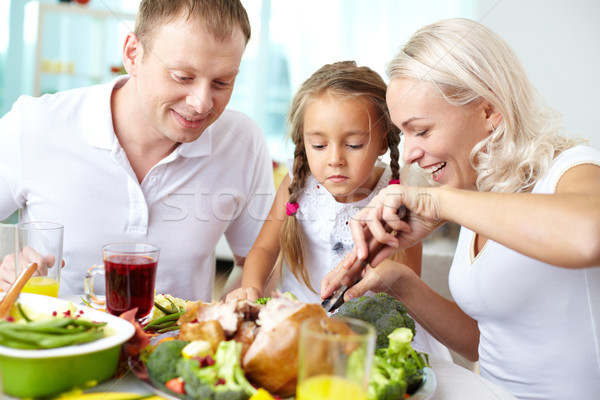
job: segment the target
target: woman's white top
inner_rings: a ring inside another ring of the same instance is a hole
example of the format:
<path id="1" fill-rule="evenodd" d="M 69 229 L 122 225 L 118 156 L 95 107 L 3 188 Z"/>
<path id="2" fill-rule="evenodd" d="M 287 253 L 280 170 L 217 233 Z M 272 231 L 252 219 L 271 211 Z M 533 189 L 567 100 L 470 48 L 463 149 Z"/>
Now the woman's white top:
<path id="1" fill-rule="evenodd" d="M 450 292 L 460 308 L 477 321 L 480 330 L 479 363 L 481 375 L 506 389 L 519 399 L 600 399 L 600 266 L 580 269 L 560 268 L 523 255 L 489 239 L 478 255 L 474 256 L 474 232 L 462 227 L 449 277 Z M 560 154 L 534 188 L 533 193 L 554 193 L 560 177 L 572 167 L 583 164 L 600 165 L 600 152 L 585 146 L 577 146 Z"/>

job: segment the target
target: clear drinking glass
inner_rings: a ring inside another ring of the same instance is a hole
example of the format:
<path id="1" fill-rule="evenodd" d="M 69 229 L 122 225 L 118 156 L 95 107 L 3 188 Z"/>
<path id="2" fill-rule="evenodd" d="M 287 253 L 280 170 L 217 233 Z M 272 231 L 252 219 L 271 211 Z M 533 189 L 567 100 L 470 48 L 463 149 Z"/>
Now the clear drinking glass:
<path id="1" fill-rule="evenodd" d="M 33 262 L 38 264 L 37 270 L 24 286 L 22 292 L 32 293 L 50 296 L 58 298 L 62 265 L 64 227 L 60 224 L 51 222 L 27 222 L 17 224 L 17 239 L 15 252 L 18 254 L 18 261 L 15 266 L 15 278 Z"/>
<path id="2" fill-rule="evenodd" d="M 350 318 L 339 318 L 318 317 L 308 319 L 302 323 L 300 333 L 298 382 L 296 400 L 332 400 L 336 399 L 353 400 L 366 400 L 371 367 L 373 360 L 375 348 L 376 334 L 374 327 L 366 322 Z"/>

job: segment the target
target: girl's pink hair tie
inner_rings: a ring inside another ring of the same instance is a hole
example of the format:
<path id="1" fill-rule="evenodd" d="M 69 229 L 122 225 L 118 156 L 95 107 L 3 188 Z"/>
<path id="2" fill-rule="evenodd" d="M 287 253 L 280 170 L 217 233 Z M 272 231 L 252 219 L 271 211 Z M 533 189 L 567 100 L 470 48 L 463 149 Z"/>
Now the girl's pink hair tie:
<path id="1" fill-rule="evenodd" d="M 294 203 L 287 202 L 286 205 L 286 214 L 289 216 L 296 214 L 296 213 L 299 208 L 299 207 L 298 203 L 294 202 Z"/>
<path id="2" fill-rule="evenodd" d="M 394 179 L 389 181 L 389 185 L 396 184 L 400 184 L 400 179 Z"/>

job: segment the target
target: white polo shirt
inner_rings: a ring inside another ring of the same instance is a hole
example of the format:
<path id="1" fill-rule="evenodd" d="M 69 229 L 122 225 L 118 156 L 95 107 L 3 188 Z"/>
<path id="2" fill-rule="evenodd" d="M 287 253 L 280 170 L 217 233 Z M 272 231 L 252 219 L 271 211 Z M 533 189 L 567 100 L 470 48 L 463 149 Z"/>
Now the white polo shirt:
<path id="1" fill-rule="evenodd" d="M 0 218 L 5 218 L 17 209 L 22 208 L 22 221 L 52 221 L 64 224 L 64 257 L 66 265 L 63 271 L 60 294 L 82 294 L 85 271 L 92 265 L 102 263 L 101 247 L 108 242 L 147 242 L 161 247 L 156 284 L 157 293 L 169 293 L 182 298 L 210 300 L 214 281 L 214 249 L 220 237 L 224 234 L 234 254 L 245 257 L 256 238 L 273 200 L 274 190 L 271 158 L 259 127 L 248 117 L 238 112 L 227 110 L 195 142 L 182 144 L 151 169 L 140 185 L 114 132 L 110 106 L 110 97 L 114 86 L 126 82 L 126 76 L 107 84 L 71 90 L 37 98 L 22 96 L 0 121 Z"/>

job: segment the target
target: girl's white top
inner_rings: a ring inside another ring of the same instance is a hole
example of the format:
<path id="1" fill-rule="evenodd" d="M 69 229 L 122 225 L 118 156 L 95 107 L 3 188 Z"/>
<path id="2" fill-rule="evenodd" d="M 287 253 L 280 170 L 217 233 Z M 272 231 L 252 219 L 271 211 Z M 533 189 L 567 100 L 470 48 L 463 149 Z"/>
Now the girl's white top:
<path id="1" fill-rule="evenodd" d="M 462 310 L 478 321 L 480 331 L 479 360 L 481 375 L 506 389 L 518 399 L 585 399 L 600 398 L 600 266 L 580 269 L 560 268 L 523 255 L 489 239 L 478 255 L 474 256 L 474 232 L 462 227 L 449 278 L 450 289 L 453 297 Z M 600 152 L 585 146 L 578 146 L 562 153 L 554 160 L 546 173 L 534 187 L 533 193 L 554 193 L 559 179 L 568 169 L 581 164 L 600 164 Z"/>
<path id="2" fill-rule="evenodd" d="M 354 244 L 348 222 L 354 214 L 369 204 L 373 197 L 382 189 L 388 186 L 391 176 L 390 166 L 378 161 L 375 166 L 385 168 L 373 191 L 366 198 L 354 203 L 339 203 L 311 174 L 307 178 L 305 189 L 298 199 L 299 208 L 296 216 L 300 222 L 305 235 L 307 252 L 305 262 L 305 267 L 310 275 L 312 288 L 317 292 L 312 291 L 302 282 L 297 280 L 284 263 L 282 283 L 280 289 L 283 292 L 289 291 L 305 302 L 320 303 L 321 299 L 319 294 L 321 280 L 342 261 L 346 254 L 353 248 Z M 452 358 L 447 348 L 416 323 L 416 334 L 412 343 L 414 348 L 440 358 L 451 361 Z M 288 165 L 291 174 L 292 168 Z"/>
<path id="3" fill-rule="evenodd" d="M 375 167 L 386 167 L 375 187 L 367 197 L 355 203 L 340 203 L 310 174 L 307 178 L 304 190 L 297 200 L 299 207 L 296 216 L 302 227 L 306 241 L 305 267 L 310 274 L 311 284 L 315 292 L 311 291 L 303 282 L 297 280 L 286 266 L 283 271 L 282 292 L 289 291 L 305 302 L 320 302 L 320 283 L 326 274 L 335 268 L 353 247 L 353 240 L 348 223 L 353 215 L 366 206 L 377 193 L 388 185 L 391 178 L 391 172 L 390 167 L 379 161 Z M 292 168 L 289 168 L 291 176 Z"/>

